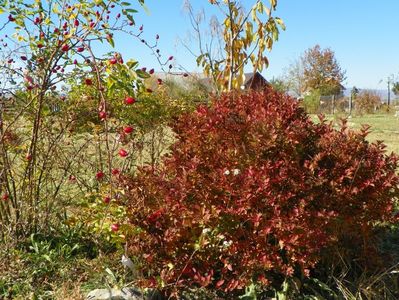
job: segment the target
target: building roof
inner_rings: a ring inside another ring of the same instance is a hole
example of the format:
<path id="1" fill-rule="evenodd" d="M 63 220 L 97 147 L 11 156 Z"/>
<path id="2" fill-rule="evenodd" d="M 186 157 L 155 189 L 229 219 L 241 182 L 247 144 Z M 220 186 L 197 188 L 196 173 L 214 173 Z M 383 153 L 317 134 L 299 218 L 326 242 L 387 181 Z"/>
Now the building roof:
<path id="1" fill-rule="evenodd" d="M 187 73 L 190 75 L 187 77 L 179 76 L 179 74 L 174 74 L 168 73 L 160 72 L 155 74 L 155 76 L 162 79 L 171 79 L 177 83 L 184 86 L 191 83 L 193 79 L 198 81 L 199 83 L 212 89 L 213 87 L 213 83 L 211 78 L 207 77 L 202 73 Z M 245 80 L 242 87 L 243 89 L 252 88 L 255 86 L 257 87 L 271 84 L 258 72 L 249 72 L 244 74 Z"/>
<path id="2" fill-rule="evenodd" d="M 252 88 L 259 88 L 270 84 L 261 74 L 257 71 L 258 72 L 244 73 L 245 79 L 243 86 L 243 88 L 247 89 Z"/>

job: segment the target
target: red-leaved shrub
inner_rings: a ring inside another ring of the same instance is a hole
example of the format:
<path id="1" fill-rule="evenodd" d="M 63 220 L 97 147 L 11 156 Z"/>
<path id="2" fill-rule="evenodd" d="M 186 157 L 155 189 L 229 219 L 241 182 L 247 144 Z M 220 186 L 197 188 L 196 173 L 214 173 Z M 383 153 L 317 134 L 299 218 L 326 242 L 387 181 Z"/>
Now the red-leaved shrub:
<path id="1" fill-rule="evenodd" d="M 137 258 L 144 278 L 142 285 L 162 287 L 170 292 L 180 286 L 203 286 L 233 294 L 254 281 L 264 285 L 270 284 L 271 274 L 292 275 L 294 270 L 306 272 L 316 264 L 321 248 L 337 243 L 347 230 L 362 237 L 367 237 L 376 222 L 392 221 L 394 198 L 398 195 L 397 156 L 384 154 L 384 144 L 366 142 L 367 128 L 357 133 L 347 129 L 344 123 L 340 131 L 325 122 L 314 123 L 291 97 L 269 90 L 261 92 L 250 92 L 243 94 L 224 94 L 209 107 L 201 106 L 194 112 L 183 116 L 172 125 L 178 140 L 158 168 L 144 168 L 133 178 L 126 178 L 123 184 L 127 187 L 127 197 L 131 222 L 138 228 L 129 240 L 131 254 Z"/>

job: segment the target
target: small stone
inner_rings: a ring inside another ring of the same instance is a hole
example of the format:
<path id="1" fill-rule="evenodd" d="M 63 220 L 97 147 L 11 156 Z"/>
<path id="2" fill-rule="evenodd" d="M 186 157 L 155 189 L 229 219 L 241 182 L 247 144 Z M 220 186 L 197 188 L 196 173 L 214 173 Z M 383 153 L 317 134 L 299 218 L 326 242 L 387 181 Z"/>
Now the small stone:
<path id="1" fill-rule="evenodd" d="M 122 288 L 121 290 L 117 289 L 97 289 L 92 291 L 87 295 L 86 300 L 144 300 L 163 300 L 162 296 L 156 291 L 150 291 L 147 295 L 143 295 L 140 291 L 134 288 Z"/>

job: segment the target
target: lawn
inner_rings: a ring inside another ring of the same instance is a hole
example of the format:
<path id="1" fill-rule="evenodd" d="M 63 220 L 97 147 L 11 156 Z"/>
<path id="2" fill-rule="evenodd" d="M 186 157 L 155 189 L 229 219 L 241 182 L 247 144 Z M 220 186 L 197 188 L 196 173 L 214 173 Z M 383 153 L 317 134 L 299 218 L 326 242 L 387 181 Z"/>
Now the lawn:
<path id="1" fill-rule="evenodd" d="M 349 127 L 355 129 L 360 129 L 362 125 L 366 124 L 371 126 L 369 135 L 368 140 L 372 142 L 379 140 L 383 141 L 387 146 L 387 153 L 394 152 L 399 154 L 399 118 L 394 116 L 394 114 L 380 113 L 378 114 L 372 114 L 360 116 L 354 116 L 348 120 Z M 340 119 L 345 116 L 337 115 L 333 116 L 331 115 L 327 115 L 327 119 L 332 120 L 338 124 Z M 316 116 L 312 116 L 312 119 L 316 120 Z"/>

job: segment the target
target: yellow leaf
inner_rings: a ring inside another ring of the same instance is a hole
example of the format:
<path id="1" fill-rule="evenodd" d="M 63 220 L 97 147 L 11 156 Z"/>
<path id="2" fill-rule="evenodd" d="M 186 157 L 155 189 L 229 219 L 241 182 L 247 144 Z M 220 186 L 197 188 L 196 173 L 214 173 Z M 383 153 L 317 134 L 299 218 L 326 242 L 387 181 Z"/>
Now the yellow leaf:
<path id="1" fill-rule="evenodd" d="M 278 17 L 276 17 L 275 20 L 277 23 L 278 24 L 279 24 L 282 29 L 285 30 L 286 28 L 286 27 L 282 19 Z"/>
<path id="2" fill-rule="evenodd" d="M 58 14 L 59 12 L 59 8 L 57 4 L 55 4 L 52 9 L 53 13 Z"/>
<path id="3" fill-rule="evenodd" d="M 254 21 L 257 20 L 257 16 L 256 11 L 255 9 L 252 9 L 251 14 L 252 14 L 252 18 Z"/>
<path id="4" fill-rule="evenodd" d="M 263 49 L 264 47 L 264 43 L 265 43 L 264 39 L 261 38 L 259 41 L 259 46 L 258 44 L 259 49 Z"/>

